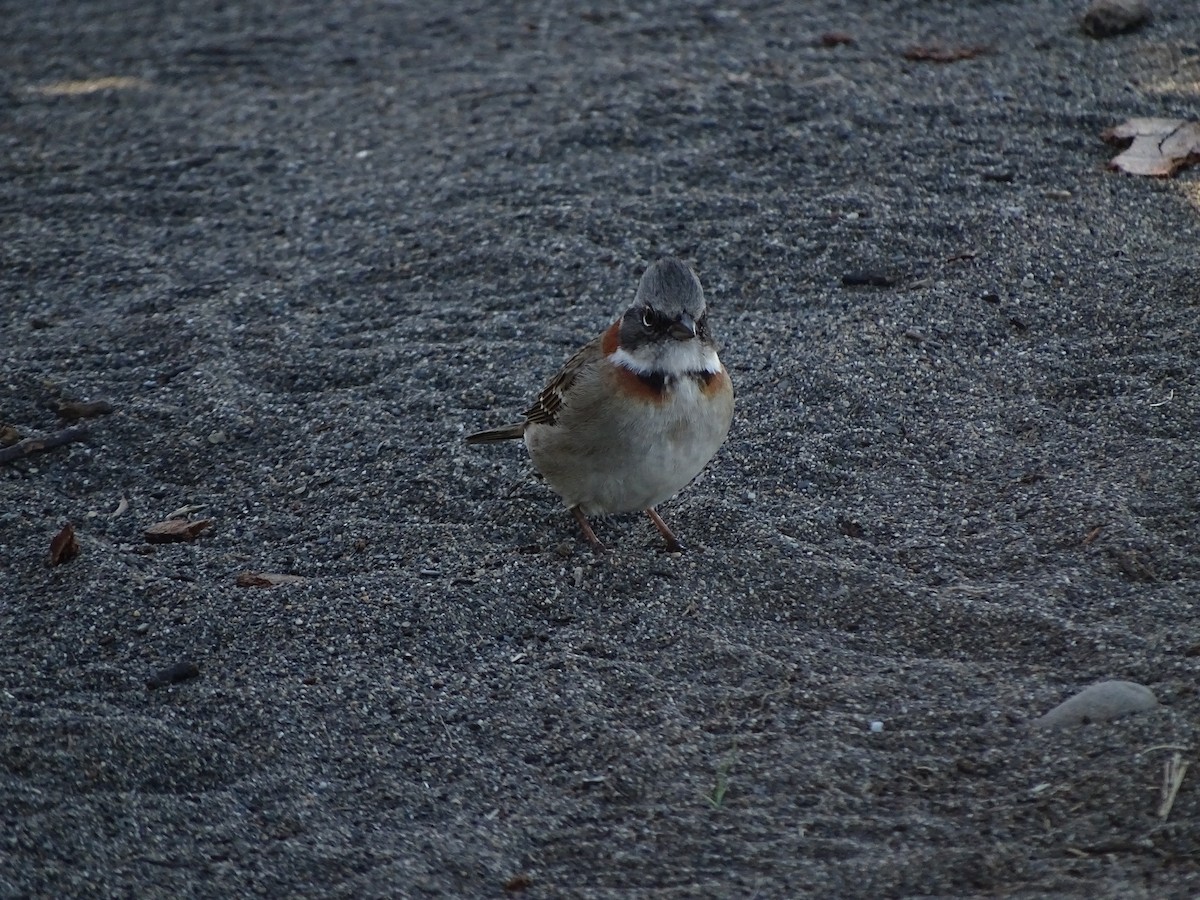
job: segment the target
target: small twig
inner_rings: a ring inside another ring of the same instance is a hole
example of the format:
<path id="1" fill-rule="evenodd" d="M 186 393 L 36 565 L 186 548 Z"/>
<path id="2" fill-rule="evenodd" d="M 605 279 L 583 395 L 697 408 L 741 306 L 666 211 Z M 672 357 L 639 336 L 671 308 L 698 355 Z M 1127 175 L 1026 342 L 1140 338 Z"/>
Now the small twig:
<path id="1" fill-rule="evenodd" d="M 735 741 L 729 752 L 717 767 L 714 788 L 703 796 L 712 809 L 720 809 L 723 805 L 731 783 L 730 772 L 737 759 L 737 745 Z"/>
<path id="2" fill-rule="evenodd" d="M 1156 849 L 1154 843 L 1148 839 L 1138 840 L 1119 840 L 1079 847 L 1067 847 L 1065 851 L 1079 858 L 1118 853 L 1154 853 Z"/>
<path id="3" fill-rule="evenodd" d="M 8 447 L 0 448 L 0 464 L 8 463 L 36 453 L 46 451 L 73 442 L 85 440 L 89 434 L 89 428 L 82 426 L 78 426 L 65 429 L 45 438 L 28 438 Z"/>
<path id="4" fill-rule="evenodd" d="M 1175 752 L 1170 758 L 1164 761 L 1164 778 L 1161 793 L 1161 801 L 1156 815 L 1165 821 L 1169 815 L 1181 786 L 1189 765 L 1179 752 Z"/>
<path id="5" fill-rule="evenodd" d="M 1189 751 L 1191 748 L 1185 745 L 1171 744 L 1161 744 L 1146 748 L 1134 755 L 1134 759 L 1139 759 L 1143 756 L 1150 753 L 1163 750 L 1171 750 L 1183 752 Z"/>

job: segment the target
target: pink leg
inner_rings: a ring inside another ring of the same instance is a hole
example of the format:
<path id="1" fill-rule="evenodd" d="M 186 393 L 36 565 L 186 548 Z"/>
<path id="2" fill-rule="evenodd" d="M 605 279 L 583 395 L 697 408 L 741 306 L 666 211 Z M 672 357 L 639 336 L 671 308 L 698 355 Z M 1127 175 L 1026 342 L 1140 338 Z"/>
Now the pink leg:
<path id="1" fill-rule="evenodd" d="M 606 552 L 606 548 L 600 541 L 595 534 L 582 510 L 577 506 L 571 508 L 571 512 L 579 525 L 585 537 L 594 549 L 598 552 L 602 553 Z"/>
<path id="2" fill-rule="evenodd" d="M 666 524 L 659 514 L 652 507 L 645 510 L 665 540 L 667 552 L 675 553 L 678 552 L 684 552 L 685 548 Z"/>

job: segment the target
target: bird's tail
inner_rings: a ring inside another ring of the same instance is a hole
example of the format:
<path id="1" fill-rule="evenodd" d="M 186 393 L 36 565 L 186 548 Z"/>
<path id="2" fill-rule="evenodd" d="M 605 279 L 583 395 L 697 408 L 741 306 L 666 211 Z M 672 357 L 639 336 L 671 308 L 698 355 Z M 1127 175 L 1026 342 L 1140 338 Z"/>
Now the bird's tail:
<path id="1" fill-rule="evenodd" d="M 527 422 L 523 421 L 494 429 L 490 429 L 472 433 L 465 438 L 466 443 L 471 444 L 489 443 L 498 441 L 523 438 Z"/>

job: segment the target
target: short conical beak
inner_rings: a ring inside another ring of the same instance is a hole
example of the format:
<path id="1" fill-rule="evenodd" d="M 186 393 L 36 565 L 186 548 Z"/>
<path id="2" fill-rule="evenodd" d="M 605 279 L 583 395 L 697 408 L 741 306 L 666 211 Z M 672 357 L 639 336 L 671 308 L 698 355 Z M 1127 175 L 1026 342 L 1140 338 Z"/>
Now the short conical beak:
<path id="1" fill-rule="evenodd" d="M 677 320 L 672 323 L 669 329 L 669 333 L 672 338 L 682 341 L 691 339 L 696 336 L 696 323 L 692 316 L 687 313 L 683 313 Z"/>

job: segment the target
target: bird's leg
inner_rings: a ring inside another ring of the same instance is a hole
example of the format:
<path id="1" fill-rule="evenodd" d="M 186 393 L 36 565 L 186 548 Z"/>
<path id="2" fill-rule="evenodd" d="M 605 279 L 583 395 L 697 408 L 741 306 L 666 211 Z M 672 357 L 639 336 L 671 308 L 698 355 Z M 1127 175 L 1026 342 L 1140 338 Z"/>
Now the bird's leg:
<path id="1" fill-rule="evenodd" d="M 595 550 L 600 553 L 607 552 L 605 547 L 596 536 L 585 515 L 579 506 L 573 506 L 570 510 L 579 525 L 582 532 L 585 537 Z"/>
<path id="2" fill-rule="evenodd" d="M 681 553 L 685 551 L 684 545 L 680 542 L 655 509 L 652 507 L 645 510 L 665 540 L 667 552 L 674 553 Z"/>

